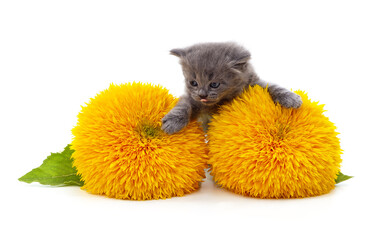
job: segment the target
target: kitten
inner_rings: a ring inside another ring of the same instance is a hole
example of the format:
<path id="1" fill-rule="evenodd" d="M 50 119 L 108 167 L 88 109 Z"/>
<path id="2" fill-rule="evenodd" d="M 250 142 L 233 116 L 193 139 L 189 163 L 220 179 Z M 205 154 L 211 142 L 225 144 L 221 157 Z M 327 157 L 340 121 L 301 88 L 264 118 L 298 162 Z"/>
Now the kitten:
<path id="1" fill-rule="evenodd" d="M 185 79 L 186 89 L 186 94 L 181 96 L 177 104 L 162 120 L 162 128 L 166 133 L 171 134 L 178 132 L 182 129 L 192 120 L 199 118 L 202 122 L 202 126 L 206 130 L 212 114 L 217 112 L 221 105 L 229 102 L 242 93 L 244 89 L 250 86 L 258 85 L 264 87 L 268 86 L 268 90 L 274 101 L 279 103 L 286 108 L 299 108 L 302 103 L 301 97 L 290 91 L 275 84 L 268 84 L 260 79 L 254 71 L 249 61 L 251 54 L 243 47 L 234 43 L 204 43 L 195 45 L 182 49 L 174 49 L 170 51 L 171 54 L 179 57 Z"/>

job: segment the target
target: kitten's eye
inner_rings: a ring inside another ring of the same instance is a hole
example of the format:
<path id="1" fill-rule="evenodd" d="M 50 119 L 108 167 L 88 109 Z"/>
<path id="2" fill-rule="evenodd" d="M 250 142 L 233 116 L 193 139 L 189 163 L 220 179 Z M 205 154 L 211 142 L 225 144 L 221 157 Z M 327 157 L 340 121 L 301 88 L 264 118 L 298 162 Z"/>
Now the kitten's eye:
<path id="1" fill-rule="evenodd" d="M 195 87 L 199 85 L 198 84 L 196 81 L 190 81 L 190 84 Z"/>
<path id="2" fill-rule="evenodd" d="M 210 87 L 213 88 L 218 88 L 220 84 L 221 83 L 213 82 L 211 84 L 210 82 Z"/>

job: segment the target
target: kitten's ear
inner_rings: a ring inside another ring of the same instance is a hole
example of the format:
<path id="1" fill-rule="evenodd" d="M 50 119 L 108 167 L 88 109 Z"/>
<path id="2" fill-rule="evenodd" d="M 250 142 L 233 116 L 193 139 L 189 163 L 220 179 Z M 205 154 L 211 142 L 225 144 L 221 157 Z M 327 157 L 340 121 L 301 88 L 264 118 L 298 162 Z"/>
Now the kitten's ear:
<path id="1" fill-rule="evenodd" d="M 245 69 L 247 64 L 251 57 L 250 53 L 246 52 L 244 54 L 235 60 L 232 60 L 229 65 L 230 65 L 231 70 L 232 70 L 237 73 L 243 72 Z"/>
<path id="2" fill-rule="evenodd" d="M 177 48 L 178 49 L 174 49 L 170 50 L 170 54 L 178 57 L 183 57 L 187 54 L 186 53 L 185 49 Z"/>

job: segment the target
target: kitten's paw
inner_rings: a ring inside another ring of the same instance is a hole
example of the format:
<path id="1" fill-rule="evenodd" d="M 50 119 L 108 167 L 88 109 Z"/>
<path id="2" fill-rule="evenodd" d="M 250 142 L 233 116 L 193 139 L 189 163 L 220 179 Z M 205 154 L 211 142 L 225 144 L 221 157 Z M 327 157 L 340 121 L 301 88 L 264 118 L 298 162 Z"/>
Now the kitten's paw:
<path id="1" fill-rule="evenodd" d="M 164 118 L 162 120 L 162 127 L 161 127 L 163 131 L 169 134 L 173 134 L 180 131 L 182 129 L 188 124 L 189 120 L 187 116 L 183 115 L 179 115 L 171 112 L 171 113 L 166 114 Z"/>
<path id="2" fill-rule="evenodd" d="M 299 108 L 302 104 L 302 100 L 300 96 L 292 92 L 286 92 L 283 94 L 281 94 L 276 97 L 275 102 L 276 102 L 280 103 L 283 107 L 288 108 Z"/>

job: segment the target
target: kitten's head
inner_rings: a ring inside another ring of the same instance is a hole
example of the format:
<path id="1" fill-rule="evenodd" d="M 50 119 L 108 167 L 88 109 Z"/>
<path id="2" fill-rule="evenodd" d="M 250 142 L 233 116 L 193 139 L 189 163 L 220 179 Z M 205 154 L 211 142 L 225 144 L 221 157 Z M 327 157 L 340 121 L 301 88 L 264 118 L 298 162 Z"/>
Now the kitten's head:
<path id="1" fill-rule="evenodd" d="M 195 45 L 181 49 L 174 49 L 170 51 L 172 55 L 179 57 L 186 83 L 187 92 L 195 101 L 200 102 L 205 105 L 214 105 L 223 99 L 240 92 L 247 83 L 247 77 L 248 61 L 250 58 L 250 53 L 242 47 L 234 43 L 204 43 Z"/>

